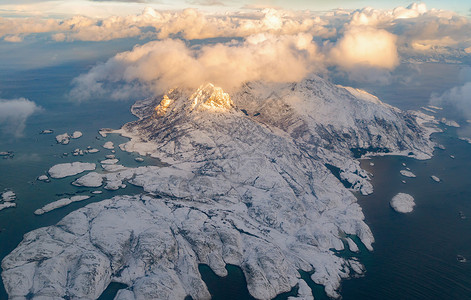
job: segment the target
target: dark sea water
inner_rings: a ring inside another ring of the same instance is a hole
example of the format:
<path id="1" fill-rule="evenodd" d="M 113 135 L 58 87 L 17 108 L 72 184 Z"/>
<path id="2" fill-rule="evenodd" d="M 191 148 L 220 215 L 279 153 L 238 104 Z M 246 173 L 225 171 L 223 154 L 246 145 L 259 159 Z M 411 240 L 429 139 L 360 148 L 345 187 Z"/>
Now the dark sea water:
<path id="1" fill-rule="evenodd" d="M 433 159 L 420 161 L 402 157 L 385 156 L 362 161 L 362 166 L 374 175 L 371 181 L 376 191 L 370 196 L 357 195 L 366 219 L 376 239 L 373 253 L 363 248 L 357 256 L 365 266 L 367 271 L 364 277 L 343 281 L 341 295 L 346 299 L 471 299 L 471 262 L 459 263 L 456 258 L 459 253 L 471 261 L 471 145 L 458 139 L 457 129 L 444 127 L 445 132 L 433 135 L 434 139 L 445 146 L 446 150 L 436 149 Z M 17 207 L 0 211 L 0 259 L 13 250 L 22 239 L 23 234 L 40 227 L 54 224 L 70 212 L 91 203 L 122 194 L 133 194 L 142 192 L 141 188 L 128 185 L 124 190 L 106 191 L 87 200 L 38 216 L 33 215 L 34 210 L 63 197 L 68 197 L 64 193 L 89 195 L 93 189 L 72 186 L 70 182 L 79 175 L 45 183 L 35 179 L 57 163 L 78 161 L 99 163 L 110 151 L 101 147 L 105 141 L 96 131 L 102 127 L 118 128 L 123 124 L 135 119 L 128 110 L 133 102 L 115 102 L 102 99 L 81 103 L 73 103 L 67 97 L 72 79 L 89 68 L 91 62 L 81 62 L 39 69 L 22 71 L 0 71 L 0 98 L 10 99 L 20 97 L 26 97 L 43 107 L 43 111 L 30 117 L 23 136 L 19 138 L 0 132 L 0 151 L 14 151 L 13 159 L 0 159 L 0 191 L 11 188 L 17 195 Z M 362 86 L 368 90 L 374 92 L 383 100 L 404 109 L 416 109 L 427 104 L 431 92 L 441 92 L 457 84 L 458 78 L 434 84 L 438 79 L 434 76 L 419 78 L 417 83 L 406 88 L 402 86 Z M 228 266 L 229 275 L 225 278 L 218 278 L 207 266 L 200 266 L 200 271 L 215 299 L 252 299 L 247 291 L 243 274 L 238 267 Z M 400 191 L 414 196 L 417 205 L 411 214 L 398 214 L 389 207 L 389 200 Z M 83 131 L 83 137 L 71 141 L 69 145 L 58 145 L 55 141 L 55 135 L 76 130 Z M 136 155 L 120 151 L 116 146 L 116 155 L 124 166 L 137 166 Z M 420 74 L 436 74 L 428 70 L 444 70 L 451 76 L 457 72 L 457 66 L 433 65 L 422 67 L 425 71 Z M 309 274 L 303 272 L 302 276 L 314 291 L 315 299 L 327 299 L 322 287 L 315 284 L 309 279 Z M 99 148 L 100 152 L 77 157 L 63 154 L 77 148 L 84 149 L 88 146 Z M 125 287 L 114 283 L 99 299 L 112 299 L 117 290 Z M 398 173 L 403 167 L 404 162 L 418 178 L 405 178 Z M 117 145 L 127 140 L 112 134 L 108 139 Z M 54 133 L 50 135 L 39 135 L 42 129 L 53 129 Z M 0 283 L 0 300 L 8 297 Z M 437 175 L 443 182 L 437 183 L 431 179 L 431 175 Z M 147 159 L 143 164 L 158 164 L 158 162 Z M 450 112 L 441 112 L 451 119 L 455 116 Z M 346 252 L 339 255 L 350 256 L 354 254 Z M 471 131 L 471 128 L 461 128 L 460 131 Z M 460 219 L 460 212 L 469 218 Z M 286 299 L 289 293 L 277 298 Z"/>
<path id="2" fill-rule="evenodd" d="M 359 202 L 365 214 L 366 222 L 370 227 L 375 237 L 374 252 L 363 252 L 358 256 L 365 265 L 367 272 L 364 278 L 344 281 L 342 293 L 344 299 L 471 299 L 471 263 L 462 263 L 457 260 L 458 254 L 471 259 L 471 202 L 470 179 L 471 145 L 454 138 L 454 129 L 434 136 L 440 143 L 446 146 L 446 150 L 436 150 L 432 160 L 418 161 L 400 157 L 385 157 L 372 159 L 374 166 L 369 165 L 369 160 L 361 162 L 364 168 L 374 174 L 372 181 L 375 188 L 373 195 L 365 197 L 359 195 Z M 416 206 L 411 214 L 398 214 L 390 208 L 388 202 L 398 192 L 408 193 L 415 198 Z M 418 178 L 406 178 L 399 175 L 403 161 L 416 174 Z M 430 178 L 431 174 L 438 176 L 442 181 L 438 184 Z M 468 218 L 460 219 L 460 211 Z M 456 159 L 451 159 L 449 155 L 454 155 Z M 400 180 L 406 180 L 405 185 Z"/>

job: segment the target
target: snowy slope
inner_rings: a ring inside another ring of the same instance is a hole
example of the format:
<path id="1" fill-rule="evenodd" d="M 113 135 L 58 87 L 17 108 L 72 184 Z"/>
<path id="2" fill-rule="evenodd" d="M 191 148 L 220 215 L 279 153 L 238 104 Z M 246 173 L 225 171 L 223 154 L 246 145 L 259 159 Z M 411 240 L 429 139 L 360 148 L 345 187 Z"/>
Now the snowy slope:
<path id="1" fill-rule="evenodd" d="M 298 141 L 303 141 L 322 148 L 331 149 L 336 153 L 341 153 L 348 157 L 350 148 L 386 148 L 391 152 L 407 154 L 411 151 L 416 158 L 430 158 L 432 146 L 425 131 L 416 124 L 415 116 L 383 103 L 374 96 L 364 91 L 337 86 L 315 75 L 311 76 L 299 83 L 281 84 L 249 83 L 233 98 L 235 103 L 246 110 L 250 117 L 258 113 L 256 120 L 282 129 Z"/>

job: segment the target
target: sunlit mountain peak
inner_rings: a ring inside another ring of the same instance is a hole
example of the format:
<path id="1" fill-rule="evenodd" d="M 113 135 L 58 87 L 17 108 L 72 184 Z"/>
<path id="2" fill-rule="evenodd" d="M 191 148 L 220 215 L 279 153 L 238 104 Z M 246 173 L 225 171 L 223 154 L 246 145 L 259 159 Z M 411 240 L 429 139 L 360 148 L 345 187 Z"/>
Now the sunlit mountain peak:
<path id="1" fill-rule="evenodd" d="M 200 109 L 221 110 L 225 110 L 229 109 L 233 107 L 233 103 L 228 93 L 225 93 L 221 87 L 217 87 L 210 83 L 205 84 L 207 85 L 202 85 L 189 97 L 193 102 L 193 109 Z"/>

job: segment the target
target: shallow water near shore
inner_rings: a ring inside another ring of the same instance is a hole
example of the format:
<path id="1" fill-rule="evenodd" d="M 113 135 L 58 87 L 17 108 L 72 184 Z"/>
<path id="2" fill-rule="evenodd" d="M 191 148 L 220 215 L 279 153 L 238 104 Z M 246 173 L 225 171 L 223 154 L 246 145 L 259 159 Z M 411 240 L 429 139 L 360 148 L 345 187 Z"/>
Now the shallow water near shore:
<path id="1" fill-rule="evenodd" d="M 338 255 L 357 256 L 367 269 L 364 277 L 342 281 L 341 296 L 345 299 L 471 299 L 471 262 L 462 263 L 457 260 L 457 255 L 461 255 L 471 261 L 471 193 L 469 189 L 471 164 L 471 145 L 457 138 L 457 129 L 444 127 L 445 132 L 432 135 L 434 139 L 445 146 L 446 150 L 436 149 L 433 159 L 421 161 L 403 157 L 388 156 L 362 160 L 362 167 L 373 174 L 372 181 L 375 191 L 371 196 L 356 195 L 376 240 L 373 252 L 368 252 L 363 246 L 357 255 L 346 251 Z M 71 182 L 80 175 L 54 180 L 49 183 L 37 181 L 37 177 L 43 174 L 54 164 L 77 161 L 99 163 L 110 151 L 102 147 L 105 141 L 113 141 L 119 163 L 131 167 L 159 162 L 148 158 L 141 164 L 133 159 L 139 155 L 121 151 L 117 146 L 128 139 L 113 134 L 103 139 L 96 130 L 105 127 L 118 128 L 125 123 L 136 119 L 129 111 L 132 102 L 96 101 L 78 104 L 69 102 L 66 96 L 70 80 L 85 70 L 86 66 L 69 65 L 58 68 L 49 68 L 31 73 L 0 74 L 2 98 L 26 97 L 45 108 L 42 112 L 31 117 L 28 121 L 23 137 L 17 138 L 0 132 L 0 151 L 13 151 L 14 157 L 10 159 L 0 159 L 0 191 L 11 188 L 17 195 L 17 207 L 0 211 L 0 259 L 13 250 L 22 239 L 23 234 L 38 228 L 55 224 L 69 213 L 88 204 L 122 194 L 135 194 L 143 192 L 141 188 L 130 185 L 117 191 L 104 191 L 87 200 L 75 203 L 40 216 L 34 216 L 33 211 L 48 203 L 74 194 L 89 195 L 95 189 L 71 186 Z M 200 271 L 215 299 L 227 299 L 227 295 L 235 295 L 236 299 L 253 299 L 246 292 L 243 273 L 236 266 L 229 266 L 229 277 L 222 279 L 203 266 Z M 390 199 L 399 192 L 411 194 L 415 198 L 416 206 L 411 214 L 398 214 L 389 207 Z M 80 138 L 71 140 L 69 145 L 56 144 L 55 136 L 66 132 L 70 133 L 79 129 L 84 135 Z M 321 287 L 309 280 L 309 274 L 302 273 L 303 277 L 313 290 L 315 299 L 328 299 Z M 71 152 L 77 148 L 84 149 L 88 146 L 99 149 L 98 153 L 81 156 L 72 156 Z M 113 299 L 115 293 L 123 285 L 115 284 L 99 299 Z M 399 174 L 404 162 L 418 178 L 406 178 Z M 8 298 L 3 287 L 0 283 L 0 299 Z M 38 134 L 45 129 L 54 129 L 54 134 Z M 430 175 L 435 175 L 442 179 L 440 183 L 433 181 Z M 404 108 L 410 108 L 411 103 L 407 102 Z M 287 299 L 287 294 L 278 299 Z"/>

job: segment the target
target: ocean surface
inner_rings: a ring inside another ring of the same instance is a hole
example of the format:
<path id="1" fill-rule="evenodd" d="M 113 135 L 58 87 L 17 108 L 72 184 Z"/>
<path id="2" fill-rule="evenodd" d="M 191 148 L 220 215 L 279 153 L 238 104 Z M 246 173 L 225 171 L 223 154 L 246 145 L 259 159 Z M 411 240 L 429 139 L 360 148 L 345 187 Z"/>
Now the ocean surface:
<path id="1" fill-rule="evenodd" d="M 421 161 L 403 157 L 388 156 L 362 160 L 362 166 L 373 175 L 374 194 L 367 196 L 356 195 L 376 240 L 373 253 L 363 249 L 358 255 L 346 251 L 338 255 L 358 257 L 367 269 L 365 276 L 343 281 L 341 293 L 344 299 L 471 299 L 471 262 L 459 262 L 456 255 L 461 255 L 471 261 L 471 145 L 457 138 L 464 132 L 471 132 L 470 124 L 462 123 L 463 128 L 458 129 L 442 126 L 444 133 L 433 134 L 433 139 L 445 146 L 445 150 L 437 149 L 432 159 Z M 32 214 L 35 210 L 50 202 L 76 194 L 90 195 L 93 189 L 73 186 L 69 183 L 79 175 L 46 183 L 35 180 L 52 166 L 59 163 L 77 161 L 97 163 L 112 152 L 101 147 L 109 139 L 117 145 L 127 140 L 114 134 L 105 139 L 98 134 L 99 128 L 117 128 L 134 119 L 129 109 L 135 99 L 125 102 L 110 101 L 106 99 L 77 103 L 68 99 L 71 80 L 90 68 L 90 62 L 79 62 L 38 69 L 18 71 L 6 70 L 0 71 L 0 98 L 7 99 L 24 97 L 36 102 L 43 110 L 29 118 L 22 138 L 0 131 L 0 151 L 13 151 L 13 158 L 0 159 L 0 191 L 11 188 L 17 195 L 17 207 L 0 211 L 0 259 L 13 250 L 22 239 L 23 234 L 40 227 L 52 225 L 69 213 L 92 202 L 110 198 L 115 195 L 141 193 L 142 189 L 131 185 L 117 191 L 106 191 L 87 200 L 38 216 Z M 417 109 L 427 104 L 431 92 L 441 92 L 460 83 L 458 66 L 431 64 L 420 66 L 425 70 L 414 85 L 388 86 L 363 85 L 365 89 L 376 94 L 382 100 L 403 109 Z M 247 291 L 243 274 L 238 267 L 228 265 L 229 275 L 225 278 L 219 278 L 207 267 L 201 266 L 200 271 L 215 299 L 252 299 Z M 415 198 L 416 206 L 411 214 L 398 214 L 389 207 L 389 200 L 399 192 L 409 193 Z M 139 155 L 120 151 L 116 146 L 116 155 L 122 165 L 133 167 L 144 164 L 159 165 L 158 161 L 147 158 L 142 164 L 133 159 Z M 77 130 L 83 131 L 83 136 L 67 145 L 58 145 L 55 140 L 55 135 Z M 315 293 L 315 299 L 327 299 L 322 288 L 309 280 L 309 274 L 302 274 Z M 71 152 L 77 148 L 84 149 L 88 146 L 100 149 L 98 153 L 72 157 Z M 100 299 L 113 299 L 115 293 L 123 285 L 113 284 Z M 405 168 L 403 163 L 416 174 L 416 178 L 404 178 L 398 171 Z M 439 79 L 435 72 L 450 74 L 448 82 Z M 460 118 L 451 111 L 439 111 L 447 118 Z M 8 299 L 2 283 L 0 284 L 0 299 Z M 54 129 L 54 134 L 39 134 L 44 129 Z M 439 184 L 431 179 L 431 175 L 437 175 L 442 180 Z M 337 79 L 338 84 L 349 85 L 345 80 Z M 290 292 L 277 298 L 286 299 Z"/>

